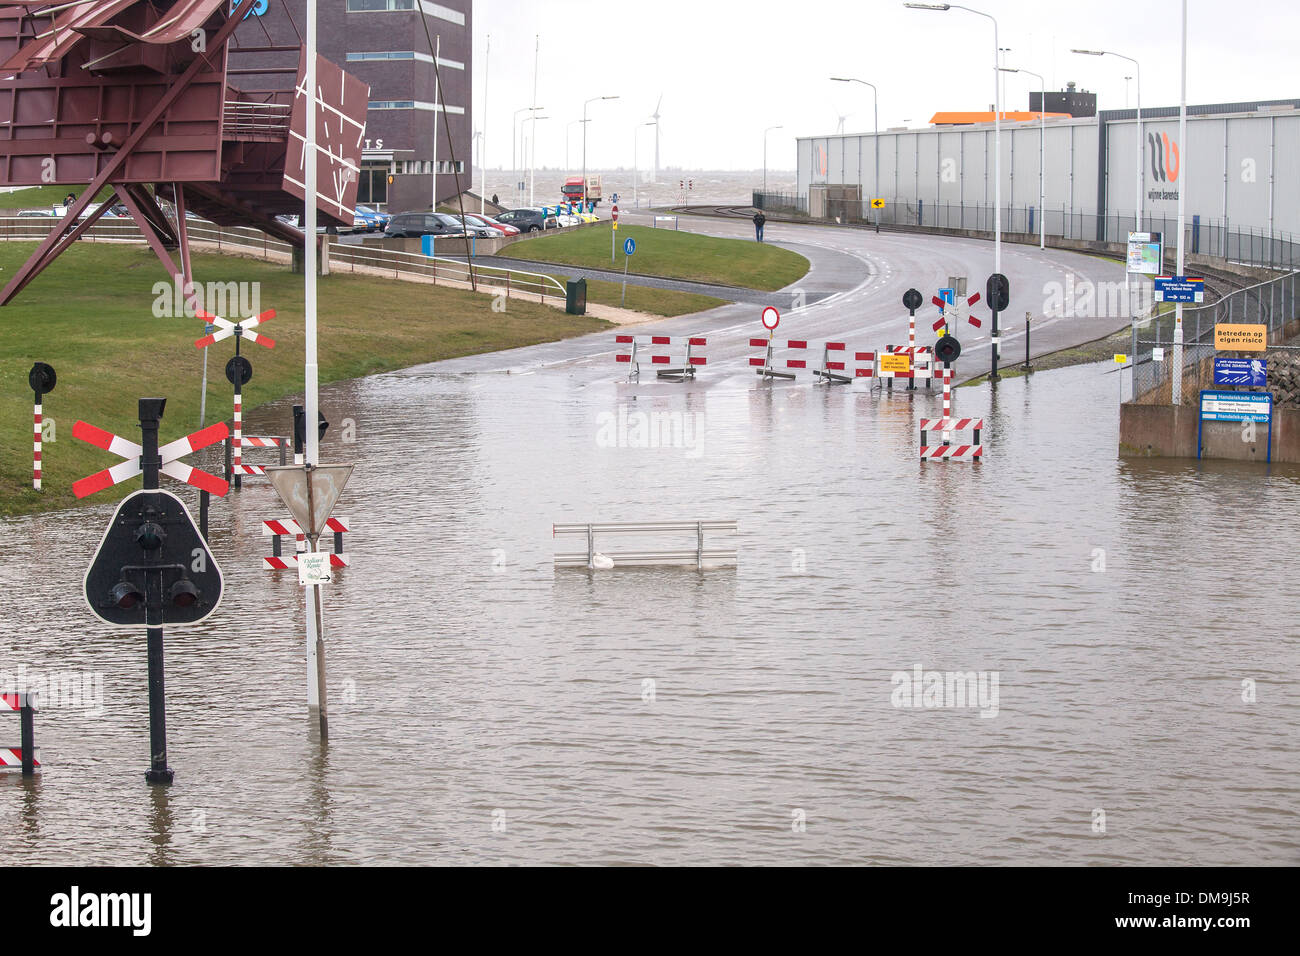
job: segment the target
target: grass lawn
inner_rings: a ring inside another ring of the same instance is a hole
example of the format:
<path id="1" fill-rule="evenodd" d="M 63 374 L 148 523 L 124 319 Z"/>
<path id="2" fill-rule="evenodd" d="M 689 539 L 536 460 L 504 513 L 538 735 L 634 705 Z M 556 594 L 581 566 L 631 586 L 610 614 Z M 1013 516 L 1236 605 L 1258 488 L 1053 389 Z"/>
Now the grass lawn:
<path id="1" fill-rule="evenodd" d="M 774 245 L 637 226 L 621 226 L 617 233 L 617 253 L 615 262 L 610 261 L 611 236 L 609 226 L 593 226 L 541 236 L 509 244 L 499 255 L 507 257 L 599 269 L 623 269 L 622 245 L 628 237 L 636 239 L 637 247 L 629 267 L 631 273 L 708 282 L 766 291 L 774 291 L 796 282 L 806 274 L 811 265 L 804 257 Z"/>
<path id="2" fill-rule="evenodd" d="M 633 285 L 629 282 L 626 293 L 626 303 L 622 302 L 622 282 L 610 282 L 588 279 L 587 284 L 587 297 L 589 303 L 621 307 L 652 315 L 670 317 L 697 312 L 728 304 L 728 300 L 700 294 L 673 290 L 665 290 Z M 535 274 L 510 271 L 512 281 L 531 283 L 536 281 Z M 570 277 L 559 272 L 550 272 L 552 276 L 563 286 Z M 501 277 L 501 273 L 493 272 L 488 275 L 494 280 Z M 526 300 L 529 294 L 525 292 L 520 296 Z"/>
<path id="3" fill-rule="evenodd" d="M 50 207 L 61 203 L 70 191 L 80 197 L 86 186 L 49 185 L 23 189 L 13 192 L 0 193 L 0 210 L 7 210 Z M 111 187 L 104 187 L 96 199 L 105 201 L 112 190 Z"/>
<path id="4" fill-rule="evenodd" d="M 74 505 L 71 482 L 117 462 L 119 458 L 72 438 L 72 424 L 79 418 L 132 440 L 138 439 L 137 399 L 148 395 L 168 398 L 160 439 L 165 442 L 197 429 L 203 356 L 193 345 L 204 329 L 194 317 L 154 317 L 155 283 L 170 282 L 152 254 L 140 246 L 82 242 L 59 258 L 0 313 L 0 516 Z M 552 341 L 610 327 L 603 321 L 512 298 L 506 313 L 493 313 L 489 295 L 338 273 L 319 283 L 319 360 L 321 384 L 442 359 Z M 202 282 L 260 282 L 260 308 L 275 308 L 278 316 L 259 330 L 277 341 L 273 351 L 245 341 L 243 350 L 254 366 L 254 376 L 244 390 L 245 409 L 303 390 L 302 279 L 281 266 L 221 255 L 195 255 L 195 273 Z M 26 384 L 29 368 L 37 360 L 52 364 L 58 375 L 57 387 L 44 401 L 45 418 L 55 420 L 56 441 L 44 443 L 44 492 L 31 490 L 32 396 Z M 231 387 L 222 373 L 234 347 L 229 339 L 210 347 L 207 425 L 231 415 Z M 34 249 L 34 242 L 0 242 L 0 278 L 9 277 Z M 140 486 L 135 480 L 87 499 L 101 502 Z"/>

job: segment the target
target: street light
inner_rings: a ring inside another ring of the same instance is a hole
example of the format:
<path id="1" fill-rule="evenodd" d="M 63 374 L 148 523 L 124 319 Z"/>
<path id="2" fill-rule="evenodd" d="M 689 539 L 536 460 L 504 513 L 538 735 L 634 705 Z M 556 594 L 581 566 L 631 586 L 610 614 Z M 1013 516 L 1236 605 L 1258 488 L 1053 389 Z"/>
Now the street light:
<path id="1" fill-rule="evenodd" d="M 874 177 L 873 198 L 879 197 L 879 155 L 878 122 L 878 92 L 875 85 L 867 81 L 855 78 L 831 77 L 831 81 L 851 83 L 855 82 L 871 87 L 873 94 L 874 162 Z M 873 208 L 873 218 L 875 222 L 876 232 L 879 233 L 879 213 Z"/>
<path id="2" fill-rule="evenodd" d="M 995 136 L 995 168 L 994 172 L 995 206 L 994 214 L 995 254 L 994 272 L 1001 275 L 1001 225 L 1000 192 L 1001 183 L 1000 168 L 1000 122 L 1001 102 L 999 90 L 998 61 L 998 28 L 996 19 L 991 15 L 966 6 L 951 4 L 936 4 L 904 3 L 905 7 L 911 9 L 946 11 L 952 9 L 963 10 L 989 19 L 993 25 L 995 110 L 994 114 Z M 993 311 L 990 382 L 995 382 L 999 379 L 997 365 L 999 347 L 998 322 L 998 311 Z"/>
<path id="3" fill-rule="evenodd" d="M 1045 249 L 1045 193 L 1044 170 L 1045 116 L 1045 80 L 1043 76 L 1034 72 L 1023 69 L 1000 67 L 1000 72 L 1011 73 L 1022 72 L 1035 77 L 1040 81 L 1040 159 L 1039 164 L 1040 200 L 1038 209 L 1040 230 L 1040 250 Z"/>
<path id="4" fill-rule="evenodd" d="M 569 148 L 570 142 L 570 131 L 573 125 L 586 123 L 588 121 L 581 119 L 568 122 L 565 129 L 566 144 L 566 151 L 565 174 L 567 177 L 569 169 L 571 169 Z"/>
<path id="5" fill-rule="evenodd" d="M 550 119 L 550 116 L 538 116 L 534 114 L 525 121 L 530 122 L 530 135 L 522 141 L 521 161 L 527 159 L 530 167 L 529 206 L 534 205 L 534 196 L 532 186 L 532 179 L 535 162 L 535 152 L 536 122 Z"/>
<path id="6" fill-rule="evenodd" d="M 521 171 L 517 149 L 517 138 L 519 123 L 518 117 L 521 113 L 537 111 L 545 108 L 535 106 L 523 108 L 514 111 L 512 122 L 512 172 L 515 178 L 514 191 L 517 203 L 520 198 L 518 182 Z"/>
<path id="7" fill-rule="evenodd" d="M 1097 50 L 1071 49 L 1073 53 L 1098 57 L 1106 55 L 1111 55 L 1132 63 L 1135 69 L 1136 89 L 1136 148 L 1135 152 L 1136 162 L 1135 202 L 1135 231 L 1141 232 L 1142 216 L 1142 194 L 1144 181 L 1142 132 L 1140 64 L 1135 59 L 1113 51 Z"/>
<path id="8" fill-rule="evenodd" d="M 1136 87 L 1136 107 L 1135 160 L 1136 164 L 1135 187 L 1135 232 L 1141 232 L 1142 220 L 1142 195 L 1144 183 L 1144 168 L 1143 164 L 1144 148 L 1141 106 L 1140 67 L 1136 59 L 1111 51 L 1072 49 L 1073 53 L 1098 57 L 1106 55 L 1111 55 L 1132 63 L 1135 69 Z M 1126 296 L 1129 300 L 1131 327 L 1131 352 L 1136 356 L 1137 346 L 1137 310 L 1130 288 L 1130 275 L 1126 261 Z M 1121 238 L 1117 235 L 1117 241 Z"/>
<path id="9" fill-rule="evenodd" d="M 637 197 L 637 193 L 639 177 L 639 133 L 640 129 L 646 126 L 657 126 L 656 121 L 648 121 L 638 125 L 634 128 L 634 157 L 633 168 L 634 190 L 634 208 L 639 208 L 639 201 Z"/>
<path id="10" fill-rule="evenodd" d="M 782 125 L 769 127 L 764 130 L 763 159 L 763 191 L 766 196 L 767 190 L 767 141 L 768 133 L 773 130 L 782 129 Z"/>
<path id="11" fill-rule="evenodd" d="M 585 101 L 583 105 L 583 171 L 582 198 L 584 210 L 588 201 L 587 190 L 588 183 L 587 178 L 586 151 L 587 131 L 588 124 L 587 110 L 590 103 L 602 100 L 609 100 L 618 99 L 619 95 L 610 95 L 594 97 Z"/>

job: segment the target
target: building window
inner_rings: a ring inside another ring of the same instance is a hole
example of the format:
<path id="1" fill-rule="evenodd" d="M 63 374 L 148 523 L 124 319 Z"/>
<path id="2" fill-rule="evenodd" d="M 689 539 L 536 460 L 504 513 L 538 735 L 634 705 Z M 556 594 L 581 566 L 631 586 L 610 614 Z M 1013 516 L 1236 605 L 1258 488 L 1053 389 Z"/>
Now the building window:
<path id="1" fill-rule="evenodd" d="M 417 55 L 413 52 L 400 52 L 392 51 L 386 52 L 376 51 L 374 52 L 350 52 L 346 54 L 346 60 L 351 62 L 360 61 L 383 60 L 413 60 Z"/>
<path id="2" fill-rule="evenodd" d="M 426 53 L 407 51 L 367 51 L 365 52 L 350 52 L 346 54 L 346 60 L 350 62 L 371 61 L 407 61 L 414 60 L 429 64 L 433 64 L 433 57 Z M 464 62 L 439 57 L 438 63 L 439 67 L 464 71 Z"/>
<path id="3" fill-rule="evenodd" d="M 415 0 L 347 0 L 346 8 L 347 12 L 380 12 L 411 11 L 415 9 Z"/>
<path id="4" fill-rule="evenodd" d="M 388 110 L 411 109 L 415 109 L 415 102 L 408 100 L 401 101 L 391 100 L 385 101 L 369 101 L 368 106 L 369 110 Z"/>

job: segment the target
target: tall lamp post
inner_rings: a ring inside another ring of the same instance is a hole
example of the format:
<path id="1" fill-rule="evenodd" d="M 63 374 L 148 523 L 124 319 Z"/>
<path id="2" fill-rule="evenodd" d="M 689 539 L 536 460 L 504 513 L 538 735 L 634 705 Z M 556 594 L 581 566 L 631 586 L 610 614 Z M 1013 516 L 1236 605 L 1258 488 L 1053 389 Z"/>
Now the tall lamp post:
<path id="1" fill-rule="evenodd" d="M 526 147 L 529 163 L 529 207 L 534 205 L 535 152 L 536 122 L 550 119 L 550 116 L 539 116 L 534 113 L 529 119 L 530 125 L 530 136 L 529 141 L 532 148 Z"/>
<path id="2" fill-rule="evenodd" d="M 830 77 L 832 81 L 840 82 L 857 83 L 871 87 L 873 92 L 874 166 L 874 175 L 873 198 L 879 197 L 879 167 L 878 92 L 875 85 L 867 81 L 855 78 Z M 875 231 L 879 234 L 879 212 L 873 208 L 873 217 L 875 224 Z"/>
<path id="3" fill-rule="evenodd" d="M 963 10 L 989 19 L 993 23 L 994 72 L 994 90 L 995 98 L 994 121 L 995 131 L 994 184 L 994 212 L 995 251 L 994 272 L 1001 275 L 1001 222 L 1000 127 L 1001 99 L 999 89 L 999 50 L 997 21 L 992 15 L 965 6 L 953 4 L 925 4 L 908 2 L 903 5 L 910 9 L 945 11 L 952 9 Z M 993 311 L 991 338 L 991 365 L 990 382 L 998 382 L 997 365 L 1000 344 L 998 328 L 998 313 Z"/>
<path id="4" fill-rule="evenodd" d="M 583 108 L 583 189 L 582 193 L 584 210 L 588 201 L 587 190 L 588 183 L 587 178 L 586 149 L 588 121 L 587 113 L 589 104 L 598 101 L 619 99 L 618 95 L 597 96 L 584 101 Z"/>
<path id="5" fill-rule="evenodd" d="M 1040 140 L 1039 173 L 1040 195 L 1038 214 L 1040 229 L 1040 250 L 1045 249 L 1045 192 L 1044 169 L 1045 127 L 1045 80 L 1043 76 L 1032 71 L 1007 67 L 999 67 L 1001 72 L 1012 73 L 1025 73 L 1038 79 L 1040 83 Z"/>
<path id="6" fill-rule="evenodd" d="M 488 90 L 488 69 L 490 54 L 490 34 L 488 33 L 484 61 L 483 98 L 483 112 L 482 119 L 483 129 L 480 135 L 480 215 L 485 214 L 486 174 L 486 137 Z"/>
<path id="7" fill-rule="evenodd" d="M 566 152 L 565 173 L 566 177 L 571 169 L 569 148 L 570 144 L 570 131 L 573 125 L 585 123 L 588 121 L 581 119 L 569 121 L 566 125 L 565 135 L 566 139 Z"/>
<path id="8" fill-rule="evenodd" d="M 1142 232 L 1142 195 L 1144 183 L 1144 168 L 1143 164 L 1144 150 L 1141 103 L 1140 65 L 1136 59 L 1112 51 L 1098 50 L 1072 49 L 1073 53 L 1098 57 L 1108 55 L 1114 56 L 1134 65 L 1136 85 L 1135 182 L 1135 232 Z M 1136 355 L 1137 349 L 1137 310 L 1130 288 L 1130 274 L 1126 265 L 1126 297 L 1129 301 L 1131 324 L 1131 354 Z"/>
<path id="9" fill-rule="evenodd" d="M 782 125 L 765 128 L 763 139 L 763 191 L 766 196 L 767 190 L 767 151 L 768 133 L 774 130 L 783 129 Z"/>

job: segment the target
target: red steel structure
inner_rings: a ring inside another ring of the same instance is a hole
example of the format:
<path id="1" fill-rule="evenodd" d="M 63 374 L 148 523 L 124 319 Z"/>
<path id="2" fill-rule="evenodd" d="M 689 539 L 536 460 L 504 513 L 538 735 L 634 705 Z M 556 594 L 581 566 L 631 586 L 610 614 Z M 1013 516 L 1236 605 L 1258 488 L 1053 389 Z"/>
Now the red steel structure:
<path id="1" fill-rule="evenodd" d="M 186 222 L 187 209 L 221 225 L 252 226 L 301 247 L 304 234 L 275 216 L 301 212 L 304 196 L 305 50 L 299 33 L 297 69 L 268 66 L 268 55 L 291 53 L 296 47 L 272 44 L 258 21 L 254 0 L 189 0 L 71 0 L 47 4 L 0 1 L 0 186 L 63 184 L 81 191 L 62 219 L 0 292 L 0 305 L 7 304 L 114 203 L 124 204 L 164 267 L 181 283 L 193 282 Z M 317 57 L 317 206 L 324 224 L 351 225 L 370 88 L 330 62 Z M 109 200 L 86 212 L 104 186 L 114 191 Z M 179 267 L 170 251 L 180 250 Z"/>

